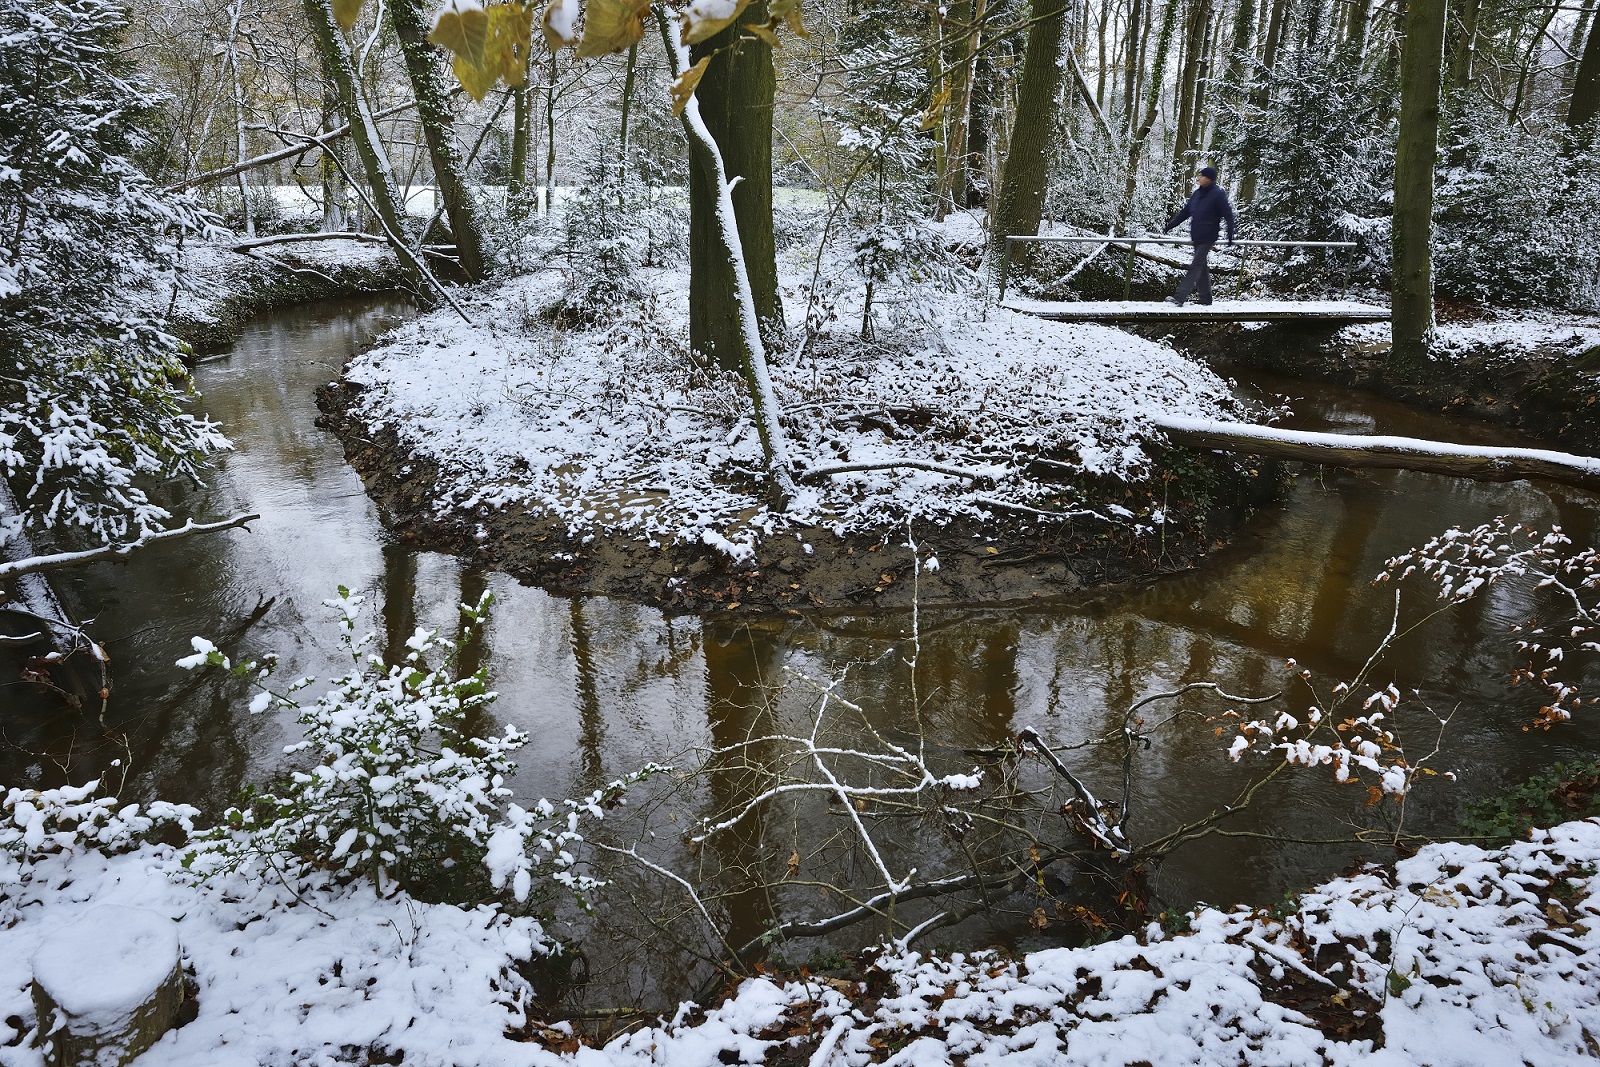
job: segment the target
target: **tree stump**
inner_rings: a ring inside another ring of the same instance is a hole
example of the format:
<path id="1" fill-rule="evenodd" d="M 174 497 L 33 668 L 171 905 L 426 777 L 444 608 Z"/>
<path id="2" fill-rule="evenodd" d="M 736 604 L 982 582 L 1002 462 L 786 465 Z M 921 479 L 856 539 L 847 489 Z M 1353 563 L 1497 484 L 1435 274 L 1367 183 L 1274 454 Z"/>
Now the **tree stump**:
<path id="1" fill-rule="evenodd" d="M 122 1067 L 152 1046 L 176 1022 L 183 995 L 181 960 L 175 922 L 161 915 L 144 909 L 106 905 L 91 909 L 80 919 L 45 939 L 33 957 L 33 997 L 38 1016 L 38 1042 L 50 1067 Z"/>

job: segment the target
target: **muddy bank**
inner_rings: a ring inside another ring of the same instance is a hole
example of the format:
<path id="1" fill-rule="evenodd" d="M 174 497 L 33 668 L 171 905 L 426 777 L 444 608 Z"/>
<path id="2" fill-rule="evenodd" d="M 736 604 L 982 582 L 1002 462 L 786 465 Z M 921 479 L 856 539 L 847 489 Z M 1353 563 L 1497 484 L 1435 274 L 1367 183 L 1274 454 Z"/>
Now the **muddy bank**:
<path id="1" fill-rule="evenodd" d="M 1575 321 L 1572 332 L 1530 346 L 1511 333 L 1499 340 L 1492 335 L 1497 324 L 1477 324 L 1459 332 L 1483 332 L 1489 335 L 1479 340 L 1452 343 L 1438 351 L 1423 375 L 1405 376 L 1391 374 L 1385 364 L 1389 348 L 1387 339 L 1363 336 L 1365 331 L 1273 324 L 1250 329 L 1238 324 L 1191 324 L 1151 330 L 1145 336 L 1166 338 L 1178 348 L 1207 360 L 1222 374 L 1232 364 L 1363 389 L 1434 413 L 1473 419 L 1511 429 L 1558 449 L 1584 455 L 1600 454 L 1600 345 L 1589 344 L 1593 321 Z M 1448 341 L 1454 324 L 1442 327 Z"/>
<path id="2" fill-rule="evenodd" d="M 626 536 L 574 539 L 559 521 L 523 506 L 468 514 L 436 514 L 433 506 L 442 480 L 436 464 L 407 453 L 392 427 L 367 437 L 367 428 L 352 416 L 360 387 L 342 382 L 318 390 L 319 425 L 334 432 L 393 534 L 402 542 L 452 554 L 562 595 L 597 594 L 631 599 L 671 613 L 853 611 L 864 607 L 905 608 L 917 597 L 923 605 L 1003 605 L 1060 599 L 1101 585 L 1184 571 L 1224 544 L 1226 535 L 1253 510 L 1274 497 L 1282 473 L 1277 465 L 1240 466 L 1222 457 L 1173 448 L 1155 452 L 1156 480 L 1142 485 L 1105 487 L 1106 494 L 1134 511 L 1153 503 L 1164 508 L 1170 520 L 1161 530 L 1138 535 L 1094 521 L 1034 523 L 1022 514 L 979 527 L 972 522 L 914 529 L 923 556 L 934 554 L 940 567 L 915 579 L 905 535 L 839 537 L 829 529 L 807 528 L 763 538 L 755 564 L 741 564 L 711 546 L 682 543 L 658 548 Z"/>

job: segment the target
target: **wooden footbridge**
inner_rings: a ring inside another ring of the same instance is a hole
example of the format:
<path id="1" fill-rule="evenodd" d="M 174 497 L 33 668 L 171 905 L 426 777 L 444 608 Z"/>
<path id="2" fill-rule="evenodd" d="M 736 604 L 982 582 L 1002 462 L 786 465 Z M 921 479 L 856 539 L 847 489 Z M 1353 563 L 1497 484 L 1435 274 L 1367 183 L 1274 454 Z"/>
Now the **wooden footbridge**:
<path id="1" fill-rule="evenodd" d="M 1112 236 L 1050 235 L 1008 235 L 999 278 L 999 302 L 1008 308 L 1055 321 L 1117 323 L 1198 322 L 1318 322 L 1336 324 L 1389 321 L 1388 307 L 1351 300 L 1233 300 L 1204 305 L 1190 303 L 1180 306 L 1158 301 L 1135 301 L 1131 299 L 1133 269 L 1140 245 L 1190 245 L 1190 239 L 1148 235 Z M 1013 245 L 1020 243 L 1055 243 L 1127 247 L 1125 272 L 1123 301 L 1067 301 L 1005 300 Z M 1241 250 L 1240 270 L 1252 248 L 1355 248 L 1355 242 L 1240 240 L 1230 246 Z M 1185 265 L 1172 262 L 1172 266 L 1180 269 Z"/>

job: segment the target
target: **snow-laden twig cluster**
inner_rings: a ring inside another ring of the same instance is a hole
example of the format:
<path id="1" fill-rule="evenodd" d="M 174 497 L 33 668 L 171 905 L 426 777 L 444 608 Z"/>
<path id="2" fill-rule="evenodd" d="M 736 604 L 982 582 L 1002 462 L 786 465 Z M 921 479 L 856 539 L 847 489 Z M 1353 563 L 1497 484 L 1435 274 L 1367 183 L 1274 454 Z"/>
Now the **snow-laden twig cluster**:
<path id="1" fill-rule="evenodd" d="M 508 889 L 519 903 L 529 899 L 534 866 L 548 865 L 548 880 L 583 900 L 602 883 L 581 872 L 574 851 L 582 839 L 580 824 L 619 804 L 629 783 L 658 769 L 651 766 L 586 798 L 557 805 L 543 799 L 529 808 L 505 803 L 512 793 L 504 784 L 514 769 L 512 754 L 526 743 L 527 735 L 509 726 L 501 737 L 474 731 L 474 721 L 493 701 L 485 667 L 461 678 L 455 675 L 457 649 L 488 619 L 489 593 L 475 605 L 460 605 L 462 634 L 454 640 L 418 627 L 401 664 L 387 665 L 369 650 L 375 634 L 357 635 L 364 599 L 341 588 L 338 597 L 324 602 L 335 614 L 341 644 L 354 668 L 313 704 L 303 706 L 293 695 L 312 683 L 301 678 L 280 692 L 266 685 L 274 660 L 234 664 L 207 639 L 194 638 L 195 654 L 178 662 L 183 668 L 218 667 L 249 680 L 258 690 L 251 711 L 294 710 L 305 737 L 285 751 L 315 753 L 316 764 L 292 772 L 281 788 L 253 795 L 247 805 L 228 809 L 219 825 L 195 836 L 185 862 L 201 877 L 261 863 L 280 873 L 326 869 L 371 879 L 382 889 L 385 875 L 408 888 L 422 887 L 449 867 L 482 862 L 492 889 Z"/>

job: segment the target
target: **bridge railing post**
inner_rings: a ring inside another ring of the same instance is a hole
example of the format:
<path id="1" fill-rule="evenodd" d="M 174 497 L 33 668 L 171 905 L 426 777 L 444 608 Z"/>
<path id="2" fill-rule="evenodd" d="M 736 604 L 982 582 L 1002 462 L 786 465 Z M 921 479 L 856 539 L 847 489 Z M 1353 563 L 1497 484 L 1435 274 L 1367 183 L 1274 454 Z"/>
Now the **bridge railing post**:
<path id="1" fill-rule="evenodd" d="M 999 266 L 998 301 L 1003 303 L 1006 295 L 1010 263 L 1014 238 L 1008 235 L 1005 239 L 1002 260 Z"/>
<path id="2" fill-rule="evenodd" d="M 1136 252 L 1138 245 L 1137 241 L 1130 242 L 1125 268 L 1124 285 L 1124 300 L 1131 300 L 1131 290 L 1132 278 L 1135 266 Z"/>

